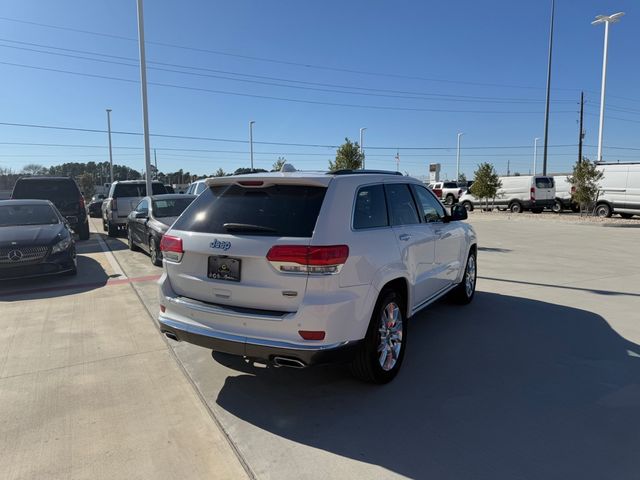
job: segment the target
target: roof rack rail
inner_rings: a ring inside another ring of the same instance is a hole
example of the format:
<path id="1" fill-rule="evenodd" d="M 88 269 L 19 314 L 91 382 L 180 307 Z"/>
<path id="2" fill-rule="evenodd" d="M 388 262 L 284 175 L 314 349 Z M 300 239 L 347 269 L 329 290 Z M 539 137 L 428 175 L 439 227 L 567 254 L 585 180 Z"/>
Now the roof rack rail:
<path id="1" fill-rule="evenodd" d="M 355 169 L 357 170 L 351 169 L 342 169 L 335 171 L 327 172 L 326 175 L 340 175 L 363 174 L 379 174 L 398 175 L 402 176 L 403 174 L 400 172 L 395 171 L 379 170 Z"/>

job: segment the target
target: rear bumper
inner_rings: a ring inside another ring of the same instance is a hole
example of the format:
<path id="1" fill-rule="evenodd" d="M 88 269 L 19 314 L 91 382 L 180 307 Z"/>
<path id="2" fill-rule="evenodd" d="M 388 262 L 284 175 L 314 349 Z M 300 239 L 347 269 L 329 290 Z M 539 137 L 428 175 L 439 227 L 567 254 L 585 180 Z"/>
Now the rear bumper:
<path id="1" fill-rule="evenodd" d="M 523 203 L 524 207 L 528 209 L 535 208 L 552 208 L 555 202 L 555 199 L 545 199 L 543 200 L 537 200 L 531 201 L 531 200 Z"/>
<path id="2" fill-rule="evenodd" d="M 198 326 L 182 322 L 160 315 L 159 320 L 161 332 L 179 341 L 184 341 L 219 352 L 245 357 L 271 364 L 275 357 L 281 357 L 298 360 L 306 366 L 333 363 L 343 363 L 351 361 L 354 357 L 361 345 L 362 341 L 345 342 L 329 345 L 313 345 L 305 346 L 294 344 L 240 336 L 216 331 L 203 326 Z"/>

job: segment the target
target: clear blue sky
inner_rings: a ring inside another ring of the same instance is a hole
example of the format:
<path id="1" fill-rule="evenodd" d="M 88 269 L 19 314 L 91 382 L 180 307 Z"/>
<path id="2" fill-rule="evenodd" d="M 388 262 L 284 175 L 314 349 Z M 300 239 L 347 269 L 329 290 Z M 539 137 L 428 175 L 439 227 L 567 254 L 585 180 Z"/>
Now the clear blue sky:
<path id="1" fill-rule="evenodd" d="M 152 137 L 161 171 L 182 168 L 201 175 L 248 165 L 248 120 L 255 120 L 254 141 L 337 146 L 347 136 L 357 141 L 359 127 L 367 127 L 364 144 L 369 168 L 395 168 L 395 147 L 400 147 L 400 169 L 414 175 L 426 175 L 429 162 L 441 162 L 444 174 L 454 175 L 456 133 L 463 132 L 462 169 L 469 177 L 477 163 L 490 160 L 504 174 L 509 159 L 512 171 L 528 172 L 533 160 L 533 137 L 543 137 L 549 6 L 549 1 L 453 0 L 445 2 L 333 1 L 146 1 L 145 16 L 148 61 L 200 68 L 186 69 L 152 63 L 148 64 L 150 128 L 152 133 L 237 140 L 241 143 Z M 0 21 L 0 62 L 125 79 L 129 82 L 1 64 L 0 122 L 106 129 L 105 108 L 113 108 L 112 127 L 115 131 L 142 132 L 136 41 L 116 37 L 137 37 L 135 0 L 25 0 L 5 3 Z M 636 1 L 557 0 L 550 129 L 549 171 L 568 171 L 576 156 L 579 90 L 586 90 L 586 155 L 595 158 L 604 27 L 589 25 L 595 15 L 623 11 L 628 14 L 611 29 L 610 38 L 605 160 L 640 160 L 640 8 Z M 66 161 L 107 160 L 106 134 L 0 126 L 0 165 L 18 170 L 26 163 L 56 164 Z M 335 149 L 324 147 L 255 144 L 256 167 L 268 168 L 282 154 L 299 169 L 325 169 Z M 114 135 L 114 161 L 142 170 L 144 166 L 141 136 Z M 6 142 L 94 145 L 101 148 L 10 145 Z M 231 55 L 172 47 L 168 44 L 227 53 Z M 449 147 L 444 150 L 411 150 L 407 147 Z M 302 100 L 298 102 L 252 97 L 246 95 Z M 113 37 L 92 35 L 68 29 L 102 33 Z M 59 29 L 6 19 L 63 27 Z M 271 59 L 279 62 L 247 59 L 243 56 Z M 493 147 L 530 146 L 516 150 Z M 160 86 L 158 82 L 191 89 Z M 354 107 L 305 102 L 358 105 Z M 213 93 L 201 89 L 242 94 Z M 166 69 L 201 74 L 188 75 Z"/>

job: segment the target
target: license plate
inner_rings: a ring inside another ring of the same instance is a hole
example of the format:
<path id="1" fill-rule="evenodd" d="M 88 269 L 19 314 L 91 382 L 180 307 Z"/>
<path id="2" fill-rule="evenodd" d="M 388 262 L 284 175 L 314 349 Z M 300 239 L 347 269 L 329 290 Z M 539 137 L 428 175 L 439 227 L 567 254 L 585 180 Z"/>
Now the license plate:
<path id="1" fill-rule="evenodd" d="M 208 277 L 212 279 L 231 281 L 240 282 L 240 276 L 241 260 L 224 256 L 210 256 L 208 260 Z"/>

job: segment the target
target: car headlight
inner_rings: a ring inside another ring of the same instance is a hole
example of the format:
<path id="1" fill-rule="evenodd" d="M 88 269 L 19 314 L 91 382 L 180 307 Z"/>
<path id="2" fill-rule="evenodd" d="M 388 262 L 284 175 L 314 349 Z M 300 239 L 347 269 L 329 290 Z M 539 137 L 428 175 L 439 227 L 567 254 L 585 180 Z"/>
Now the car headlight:
<path id="1" fill-rule="evenodd" d="M 52 254 L 54 254 L 62 252 L 67 250 L 71 245 L 72 241 L 70 237 L 68 237 L 61 240 L 55 244 L 52 248 Z"/>

